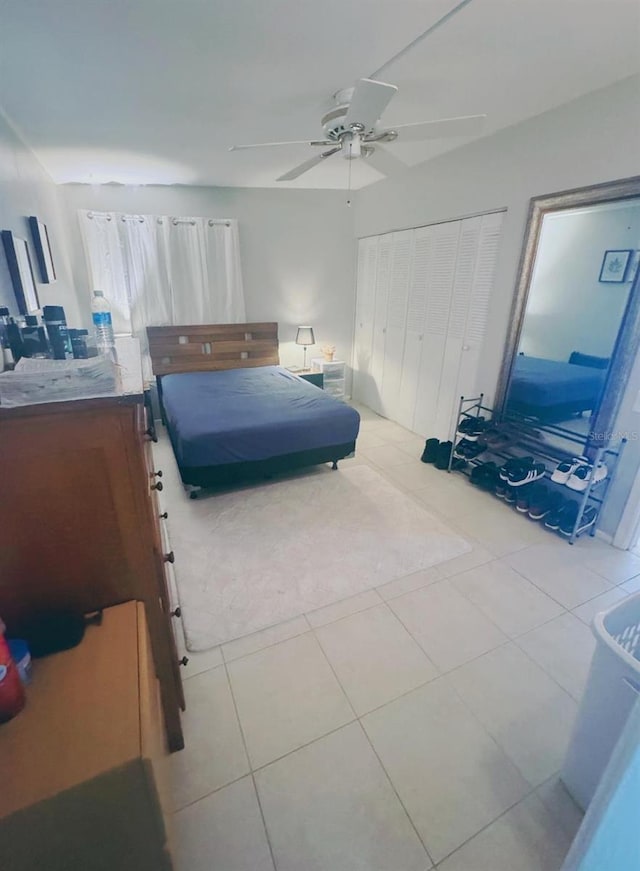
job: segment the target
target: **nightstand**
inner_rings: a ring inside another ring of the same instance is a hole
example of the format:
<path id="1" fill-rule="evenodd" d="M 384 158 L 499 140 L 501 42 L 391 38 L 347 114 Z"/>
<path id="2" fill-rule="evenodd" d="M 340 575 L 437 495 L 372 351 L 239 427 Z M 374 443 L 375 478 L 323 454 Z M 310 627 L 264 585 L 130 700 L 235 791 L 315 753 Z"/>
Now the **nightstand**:
<path id="1" fill-rule="evenodd" d="M 323 389 L 324 383 L 324 376 L 322 372 L 304 371 L 300 371 L 302 372 L 295 373 L 301 378 L 321 389 Z"/>
<path id="2" fill-rule="evenodd" d="M 312 373 L 321 373 L 323 377 L 323 389 L 336 398 L 343 400 L 345 397 L 345 363 L 342 361 L 327 361 L 322 358 L 312 358 L 311 363 L 311 367 Z"/>

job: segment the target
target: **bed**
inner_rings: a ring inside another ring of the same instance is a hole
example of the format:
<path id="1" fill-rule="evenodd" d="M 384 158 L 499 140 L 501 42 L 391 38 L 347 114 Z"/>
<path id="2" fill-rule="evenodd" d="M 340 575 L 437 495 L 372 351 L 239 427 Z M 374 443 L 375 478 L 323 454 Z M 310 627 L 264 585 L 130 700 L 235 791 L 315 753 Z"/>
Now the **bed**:
<path id="1" fill-rule="evenodd" d="M 608 361 L 573 352 L 568 362 L 518 355 L 515 360 L 508 395 L 507 410 L 550 422 L 565 419 L 573 414 L 578 414 L 596 408 L 605 383 Z"/>
<path id="2" fill-rule="evenodd" d="M 248 323 L 147 328 L 149 350 L 157 383 L 162 419 L 167 428 L 183 483 L 195 497 L 198 488 L 229 484 L 329 462 L 336 468 L 338 461 L 354 452 L 360 419 L 356 410 L 279 366 L 277 323 Z"/>

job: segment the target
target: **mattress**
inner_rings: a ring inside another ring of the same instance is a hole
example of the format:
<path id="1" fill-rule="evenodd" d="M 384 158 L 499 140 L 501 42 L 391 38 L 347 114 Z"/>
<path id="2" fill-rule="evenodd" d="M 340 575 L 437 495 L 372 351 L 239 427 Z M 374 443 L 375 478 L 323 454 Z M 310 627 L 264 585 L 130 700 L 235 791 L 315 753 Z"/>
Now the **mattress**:
<path id="1" fill-rule="evenodd" d="M 317 387 L 277 366 L 267 366 L 214 372 L 198 372 L 167 375 L 162 378 L 162 399 L 167 423 L 178 463 L 184 467 L 216 466 L 242 462 L 264 460 L 293 453 L 355 442 L 359 430 L 360 416 L 354 409 L 324 392 Z"/>
<path id="2" fill-rule="evenodd" d="M 589 366 L 576 365 L 566 362 L 521 355 L 516 357 L 508 395 L 510 403 L 518 403 L 545 408 L 567 404 L 583 404 L 585 408 L 594 407 L 602 391 L 607 373 Z"/>

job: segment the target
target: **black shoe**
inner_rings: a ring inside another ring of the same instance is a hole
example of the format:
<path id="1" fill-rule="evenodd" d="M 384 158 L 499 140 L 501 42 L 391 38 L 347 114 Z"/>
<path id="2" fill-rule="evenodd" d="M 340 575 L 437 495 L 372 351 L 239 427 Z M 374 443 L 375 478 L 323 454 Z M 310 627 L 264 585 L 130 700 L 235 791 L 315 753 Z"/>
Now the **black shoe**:
<path id="1" fill-rule="evenodd" d="M 498 474 L 494 491 L 496 496 L 499 498 L 505 499 L 508 486 L 506 482 L 500 479 L 500 475 Z"/>
<path id="2" fill-rule="evenodd" d="M 505 462 L 501 467 L 499 471 L 500 479 L 504 481 L 508 481 L 510 472 L 520 468 L 525 465 L 528 465 L 533 462 L 533 457 L 513 457 Z"/>
<path id="3" fill-rule="evenodd" d="M 566 524 L 565 518 L 573 518 L 572 527 L 575 522 L 579 506 L 575 501 L 568 501 L 563 499 L 559 507 L 555 511 L 549 512 L 544 522 L 545 527 L 555 531 L 559 530 L 561 523 Z"/>
<path id="4" fill-rule="evenodd" d="M 511 487 L 521 487 L 534 482 L 544 477 L 546 470 L 545 464 L 533 462 L 511 470 L 508 474 L 508 485 Z"/>
<path id="5" fill-rule="evenodd" d="M 471 441 L 465 438 L 458 442 L 454 449 L 454 457 L 470 460 L 475 458 L 484 452 L 485 448 L 477 443 L 476 441 Z"/>
<path id="6" fill-rule="evenodd" d="M 518 489 L 516 497 L 516 510 L 520 513 L 527 513 L 529 509 L 530 501 L 534 484 L 529 484 Z"/>
<path id="7" fill-rule="evenodd" d="M 458 424 L 457 433 L 461 437 L 470 441 L 476 441 L 481 434 L 488 428 L 488 424 L 484 418 L 485 417 L 466 417 Z"/>
<path id="8" fill-rule="evenodd" d="M 440 441 L 436 438 L 431 438 L 426 440 L 424 449 L 420 460 L 425 463 L 435 463 L 437 456 L 437 451 Z"/>
<path id="9" fill-rule="evenodd" d="M 570 503 L 575 506 L 575 511 L 563 513 L 560 522 L 558 531 L 564 536 L 569 537 L 573 534 L 578 512 L 578 508 L 577 503 Z M 583 533 L 596 523 L 598 513 L 595 507 L 591 505 L 587 505 L 584 510 L 578 526 L 575 531 L 577 536 Z"/>
<path id="10" fill-rule="evenodd" d="M 442 470 L 448 470 L 453 445 L 451 441 L 446 441 L 439 444 L 437 451 L 436 458 L 434 462 L 436 468 Z"/>
<path id="11" fill-rule="evenodd" d="M 453 457 L 451 464 L 451 471 L 461 471 L 465 469 L 468 464 L 466 460 L 459 458 Z"/>
<path id="12" fill-rule="evenodd" d="M 534 487 L 540 487 L 540 490 L 530 497 L 528 515 L 530 519 L 538 521 L 559 510 L 564 500 L 562 496 L 556 492 L 549 492 L 548 488 L 542 484 L 535 484 Z"/>
<path id="13" fill-rule="evenodd" d="M 488 492 L 495 492 L 496 483 L 499 481 L 499 471 L 497 465 L 493 462 L 487 462 L 482 465 L 482 474 L 478 486 L 482 489 Z"/>
<path id="14" fill-rule="evenodd" d="M 516 488 L 513 488 L 506 485 L 505 502 L 509 504 L 515 504 L 517 499 L 517 492 Z"/>
<path id="15" fill-rule="evenodd" d="M 495 484 L 498 474 L 498 468 L 494 462 L 486 462 L 474 467 L 470 475 L 470 482 L 474 484 L 482 489 L 491 490 L 495 489 Z"/>

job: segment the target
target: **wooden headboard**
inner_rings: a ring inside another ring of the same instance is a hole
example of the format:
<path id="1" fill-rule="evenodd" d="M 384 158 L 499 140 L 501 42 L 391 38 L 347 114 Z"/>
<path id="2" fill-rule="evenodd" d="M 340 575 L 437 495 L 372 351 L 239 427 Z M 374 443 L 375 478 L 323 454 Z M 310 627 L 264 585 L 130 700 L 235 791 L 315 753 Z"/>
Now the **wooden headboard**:
<path id="1" fill-rule="evenodd" d="M 210 371 L 279 364 L 278 339 L 278 326 L 276 322 L 254 323 L 196 325 L 184 325 L 146 328 L 153 371 L 156 376 L 198 371 Z"/>

